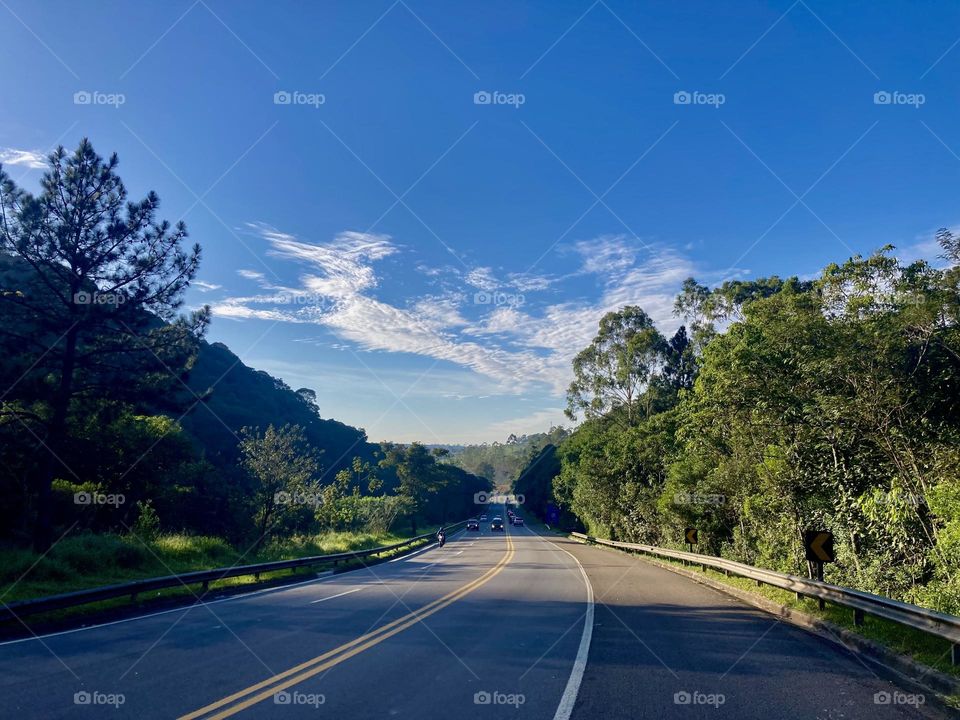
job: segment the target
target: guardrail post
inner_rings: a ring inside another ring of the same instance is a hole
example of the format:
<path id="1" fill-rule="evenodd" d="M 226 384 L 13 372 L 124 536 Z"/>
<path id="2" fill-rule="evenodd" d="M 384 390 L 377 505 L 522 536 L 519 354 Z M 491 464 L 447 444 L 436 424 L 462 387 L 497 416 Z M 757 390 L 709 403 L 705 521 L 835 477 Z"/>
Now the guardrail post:
<path id="1" fill-rule="evenodd" d="M 136 603 L 138 594 L 136 591 L 131 593 L 130 598 L 130 602 L 132 603 Z"/>
<path id="2" fill-rule="evenodd" d="M 861 609 L 855 608 L 853 616 L 854 626 L 858 627 L 862 626 L 864 622 L 864 613 Z"/>
<path id="3" fill-rule="evenodd" d="M 804 598 L 804 596 L 802 592 L 797 591 L 796 594 L 796 599 L 802 601 Z"/>
<path id="4" fill-rule="evenodd" d="M 824 599 L 822 598 L 818 598 L 818 607 L 821 611 L 825 610 L 826 604 Z"/>
<path id="5" fill-rule="evenodd" d="M 202 593 L 207 593 L 209 588 L 209 582 L 208 580 L 204 580 L 202 584 Z"/>
<path id="6" fill-rule="evenodd" d="M 960 665 L 960 645 L 953 643 L 951 646 L 951 661 L 954 666 Z"/>

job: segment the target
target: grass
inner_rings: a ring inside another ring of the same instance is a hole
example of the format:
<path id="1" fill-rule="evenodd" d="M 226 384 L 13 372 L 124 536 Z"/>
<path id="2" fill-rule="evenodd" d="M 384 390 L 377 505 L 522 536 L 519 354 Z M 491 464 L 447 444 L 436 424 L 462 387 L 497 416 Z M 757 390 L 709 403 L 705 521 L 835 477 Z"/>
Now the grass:
<path id="1" fill-rule="evenodd" d="M 817 600 L 808 598 L 799 599 L 794 593 L 767 585 L 757 586 L 755 581 L 734 576 L 726 576 L 721 572 L 709 568 L 705 571 L 697 567 L 686 566 L 680 561 L 657 557 L 656 562 L 666 565 L 696 571 L 698 575 L 702 575 L 715 581 L 762 597 L 788 608 L 834 624 L 887 647 L 901 654 L 911 657 L 918 662 L 956 678 L 960 678 L 960 667 L 951 664 L 949 642 L 891 621 L 866 615 L 862 626 L 855 626 L 852 609 L 827 603 L 824 610 L 820 610 Z"/>
<path id="2" fill-rule="evenodd" d="M 0 601 L 7 603 L 148 578 L 230 566 L 359 550 L 398 543 L 410 537 L 394 533 L 331 532 L 322 534 L 274 540 L 255 553 L 239 551 L 221 538 L 180 534 L 167 534 L 147 543 L 130 536 L 87 533 L 63 539 L 44 556 L 22 549 L 0 548 Z M 42 620 L 58 620 L 129 605 L 129 598 L 118 598 L 36 616 Z M 290 577 L 291 569 L 260 574 L 259 582 L 254 575 L 234 577 L 211 583 L 210 588 L 219 590 Z M 140 602 L 200 595 L 200 585 L 162 589 L 138 596 Z M 339 566 L 346 569 L 363 566 L 359 560 Z"/>

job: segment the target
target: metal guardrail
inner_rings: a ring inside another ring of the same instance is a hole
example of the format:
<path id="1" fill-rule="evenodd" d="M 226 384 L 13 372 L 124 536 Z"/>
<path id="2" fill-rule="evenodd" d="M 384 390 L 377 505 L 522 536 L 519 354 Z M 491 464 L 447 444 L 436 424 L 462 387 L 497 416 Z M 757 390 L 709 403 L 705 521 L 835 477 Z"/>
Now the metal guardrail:
<path id="1" fill-rule="evenodd" d="M 862 625 L 864 614 L 879 617 L 938 637 L 951 643 L 951 657 L 953 665 L 960 665 L 960 617 L 935 611 L 892 599 L 811 579 L 751 566 L 727 559 L 690 552 L 674 550 L 653 546 L 600 539 L 573 531 L 570 536 L 596 544 L 640 552 L 654 556 L 668 558 L 715 569 L 723 572 L 754 580 L 760 585 L 768 585 L 797 593 L 798 598 L 807 597 L 818 599 L 822 608 L 826 602 L 854 609 L 854 625 Z"/>
<path id="2" fill-rule="evenodd" d="M 434 537 L 435 533 L 427 533 L 391 545 L 333 554 L 290 559 L 192 572 L 155 578 L 150 578 L 34 599 L 0 604 L 0 622 L 50 611 L 65 609 L 105 600 L 129 596 L 132 601 L 136 601 L 138 595 L 155 590 L 201 584 L 203 593 L 207 591 L 211 582 L 239 576 L 254 575 L 280 570 L 330 564 L 336 565 L 341 562 L 376 555 L 416 544 Z M 446 527 L 450 531 L 464 525 L 466 520 Z"/>

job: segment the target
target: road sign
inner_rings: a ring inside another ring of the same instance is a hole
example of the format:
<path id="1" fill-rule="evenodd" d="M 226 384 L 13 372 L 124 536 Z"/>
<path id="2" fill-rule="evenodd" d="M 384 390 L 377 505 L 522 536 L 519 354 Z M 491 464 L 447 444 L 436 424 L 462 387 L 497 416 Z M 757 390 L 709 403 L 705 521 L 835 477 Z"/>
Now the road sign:
<path id="1" fill-rule="evenodd" d="M 691 545 L 698 544 L 698 530 L 695 528 L 686 528 L 684 532 L 685 540 L 686 543 Z"/>
<path id="2" fill-rule="evenodd" d="M 803 538 L 807 560 L 813 562 L 820 563 L 831 562 L 835 561 L 833 542 L 833 535 L 829 531 L 809 530 L 803 532 Z"/>

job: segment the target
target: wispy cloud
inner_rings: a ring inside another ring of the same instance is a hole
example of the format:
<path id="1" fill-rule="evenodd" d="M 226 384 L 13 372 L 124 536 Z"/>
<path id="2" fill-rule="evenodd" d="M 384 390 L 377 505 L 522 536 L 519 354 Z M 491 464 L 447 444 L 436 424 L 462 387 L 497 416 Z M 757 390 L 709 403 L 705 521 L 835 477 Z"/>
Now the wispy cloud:
<path id="1" fill-rule="evenodd" d="M 0 147 L 0 163 L 4 164 L 25 166 L 32 169 L 42 169 L 46 167 L 46 158 L 45 154 L 39 151 L 24 150 L 6 147 Z"/>
<path id="2" fill-rule="evenodd" d="M 240 269 L 236 271 L 238 275 L 246 279 L 260 281 L 265 279 L 264 273 L 257 271 L 246 269 Z"/>
<path id="3" fill-rule="evenodd" d="M 201 292 L 208 292 L 220 289 L 222 288 L 222 285 L 207 282 L 199 280 L 194 280 L 191 282 L 191 286 L 196 288 Z"/>
<path id="4" fill-rule="evenodd" d="M 519 394 L 536 387 L 561 396 L 570 380 L 570 363 L 574 355 L 592 339 L 603 314 L 629 304 L 641 305 L 666 332 L 679 324 L 672 315 L 673 299 L 684 278 L 693 273 L 692 262 L 668 249 L 644 249 L 622 236 L 606 236 L 574 245 L 578 262 L 567 275 L 552 277 L 505 273 L 501 280 L 490 267 L 478 267 L 457 276 L 460 289 L 410 298 L 399 306 L 374 295 L 380 290 L 381 278 L 374 269 L 377 262 L 400 254 L 400 248 L 386 235 L 352 232 L 339 233 L 330 243 L 309 243 L 267 225 L 250 225 L 269 244 L 268 255 L 302 265 L 298 288 L 274 288 L 271 294 L 227 298 L 213 307 L 215 314 L 226 318 L 279 320 L 324 326 L 339 342 L 347 342 L 358 350 L 410 354 L 445 361 L 469 370 L 489 380 L 488 392 Z M 600 287 L 599 298 L 554 304 L 525 301 L 513 305 L 477 304 L 474 291 L 497 292 L 512 288 L 534 292 L 571 279 L 591 276 Z M 267 287 L 263 274 L 240 270 L 243 275 Z"/>

